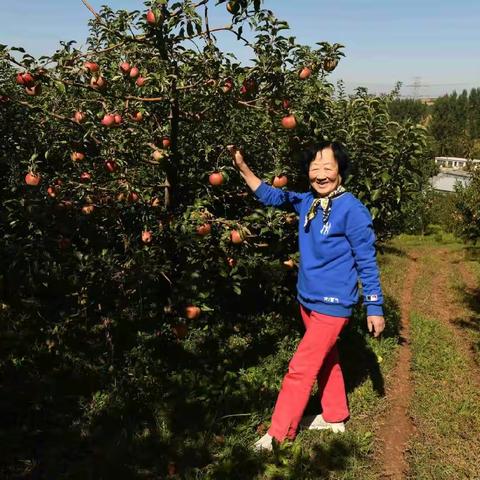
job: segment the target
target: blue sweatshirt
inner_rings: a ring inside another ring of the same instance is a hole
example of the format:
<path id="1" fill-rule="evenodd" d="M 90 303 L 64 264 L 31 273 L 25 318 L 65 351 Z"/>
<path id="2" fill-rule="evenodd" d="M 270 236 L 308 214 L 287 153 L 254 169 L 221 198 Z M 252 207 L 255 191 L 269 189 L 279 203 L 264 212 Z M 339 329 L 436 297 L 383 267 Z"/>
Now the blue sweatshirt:
<path id="1" fill-rule="evenodd" d="M 304 224 L 305 218 L 315 197 L 312 192 L 301 193 L 286 191 L 272 187 L 263 182 L 255 192 L 256 197 L 265 205 L 286 208 L 292 206 L 299 216 L 299 241 L 300 261 L 297 285 L 297 297 L 300 303 L 311 310 L 331 316 L 346 317 L 351 315 L 353 305 L 358 302 L 358 278 L 361 280 L 367 315 L 383 315 L 383 298 L 376 259 L 375 236 L 369 211 L 359 200 L 350 193 L 346 192 L 334 198 L 328 222 L 324 225 L 320 205 L 315 217 L 305 230 Z"/>

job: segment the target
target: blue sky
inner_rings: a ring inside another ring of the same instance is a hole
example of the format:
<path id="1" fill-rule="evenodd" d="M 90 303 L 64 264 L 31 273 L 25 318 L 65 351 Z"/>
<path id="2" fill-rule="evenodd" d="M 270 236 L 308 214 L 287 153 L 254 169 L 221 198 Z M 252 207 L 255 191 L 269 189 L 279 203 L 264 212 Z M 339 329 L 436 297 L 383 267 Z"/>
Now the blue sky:
<path id="1" fill-rule="evenodd" d="M 292 34 L 302 43 L 313 45 L 319 41 L 337 42 L 345 45 L 346 55 L 331 78 L 344 80 L 349 90 L 360 84 L 375 92 L 391 90 L 396 81 L 403 81 L 403 95 L 414 94 L 412 86 L 415 80 L 421 84 L 415 93 L 421 96 L 434 96 L 457 89 L 480 87 L 480 0 L 265 0 L 264 5 L 274 11 L 277 16 L 289 22 Z M 60 40 L 76 40 L 83 45 L 88 32 L 87 22 L 92 16 L 80 0 L 23 0 L 19 2 L 12 0 L 0 0 L 0 43 L 22 47 L 35 56 L 53 53 Z M 91 5 L 98 10 L 101 4 L 107 4 L 114 9 L 143 9 L 143 2 L 139 0 L 90 0 Z M 249 59 L 249 52 L 242 49 L 224 33 L 220 40 L 223 47 L 235 53 L 242 59 Z M 229 17 L 223 5 L 211 10 L 211 26 L 226 24 Z"/>

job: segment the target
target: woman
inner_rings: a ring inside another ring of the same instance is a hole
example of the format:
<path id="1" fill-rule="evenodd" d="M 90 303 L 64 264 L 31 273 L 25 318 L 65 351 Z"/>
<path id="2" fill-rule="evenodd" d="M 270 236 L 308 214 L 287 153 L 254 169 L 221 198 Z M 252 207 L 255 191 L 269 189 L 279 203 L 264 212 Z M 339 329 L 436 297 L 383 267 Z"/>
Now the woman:
<path id="1" fill-rule="evenodd" d="M 329 428 L 335 431 L 344 431 L 344 421 L 349 418 L 349 413 L 343 377 L 339 361 L 336 342 L 358 300 L 358 277 L 362 284 L 368 329 L 377 338 L 384 329 L 383 301 L 375 250 L 375 238 L 370 214 L 365 206 L 342 186 L 348 166 L 348 155 L 343 146 L 337 142 L 323 142 L 305 152 L 303 165 L 309 179 L 310 191 L 303 193 L 291 192 L 271 187 L 258 178 L 247 165 L 241 152 L 233 146 L 228 147 L 233 157 L 234 164 L 249 187 L 263 204 L 285 208 L 292 207 L 299 216 L 299 238 L 300 260 L 297 287 L 297 297 L 306 331 L 290 363 L 273 412 L 271 426 L 266 434 L 254 444 L 254 448 L 271 450 L 273 437 L 280 442 L 286 439 L 294 439 L 316 379 L 318 383 L 322 413 L 309 422 L 309 428 L 318 429 Z"/>

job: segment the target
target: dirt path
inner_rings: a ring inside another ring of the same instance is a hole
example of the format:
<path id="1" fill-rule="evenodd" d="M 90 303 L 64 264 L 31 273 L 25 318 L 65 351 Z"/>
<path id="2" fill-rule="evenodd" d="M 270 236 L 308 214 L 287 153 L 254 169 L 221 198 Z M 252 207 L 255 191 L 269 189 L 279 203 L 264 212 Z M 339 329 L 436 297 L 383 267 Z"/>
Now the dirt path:
<path id="1" fill-rule="evenodd" d="M 415 309 L 426 315 L 439 321 L 452 332 L 451 338 L 456 350 L 465 358 L 465 366 L 471 373 L 471 381 L 478 384 L 480 390 L 480 369 L 474 355 L 469 337 L 459 322 L 464 321 L 470 313 L 455 291 L 455 282 L 460 282 L 467 291 L 474 291 L 477 287 L 476 277 L 465 267 L 462 253 L 449 251 L 440 247 L 410 252 L 410 263 L 403 289 L 401 300 L 401 340 L 396 367 L 391 375 L 391 379 L 387 388 L 387 404 L 389 408 L 378 428 L 377 437 L 380 448 L 378 462 L 381 469 L 380 479 L 407 479 L 408 466 L 405 454 L 408 442 L 415 431 L 415 427 L 409 415 L 409 406 L 413 392 L 413 387 L 410 369 L 412 356 L 410 345 L 410 318 L 412 302 L 415 302 Z M 415 284 L 419 276 L 427 276 L 430 283 L 428 294 L 419 298 L 415 297 L 416 290 Z M 435 270 L 428 264 L 428 258 L 435 258 Z"/>
<path id="2" fill-rule="evenodd" d="M 410 371 L 411 358 L 410 341 L 410 314 L 415 282 L 419 274 L 418 253 L 411 253 L 410 258 L 410 265 L 406 277 L 401 299 L 401 319 L 400 342 L 397 364 L 391 376 L 392 380 L 387 389 L 387 398 L 389 409 L 378 429 L 377 436 L 381 449 L 381 456 L 378 460 L 378 464 L 382 466 L 381 479 L 404 479 L 408 468 L 404 453 L 407 443 L 414 430 L 414 426 L 408 414 L 408 409 L 412 393 L 412 387 Z"/>

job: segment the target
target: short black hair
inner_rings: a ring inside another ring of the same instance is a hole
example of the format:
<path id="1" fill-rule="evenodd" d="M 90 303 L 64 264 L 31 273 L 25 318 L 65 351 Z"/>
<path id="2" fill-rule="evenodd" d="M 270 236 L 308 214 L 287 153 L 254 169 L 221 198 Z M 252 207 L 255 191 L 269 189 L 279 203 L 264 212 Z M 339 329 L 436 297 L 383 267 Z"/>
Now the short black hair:
<path id="1" fill-rule="evenodd" d="M 301 169 L 304 174 L 308 175 L 310 164 L 315 158 L 318 152 L 326 148 L 331 148 L 332 150 L 339 169 L 339 173 L 342 178 L 342 183 L 346 180 L 350 163 L 350 158 L 347 150 L 344 145 L 336 141 L 321 141 L 311 145 L 302 152 L 301 159 Z"/>

